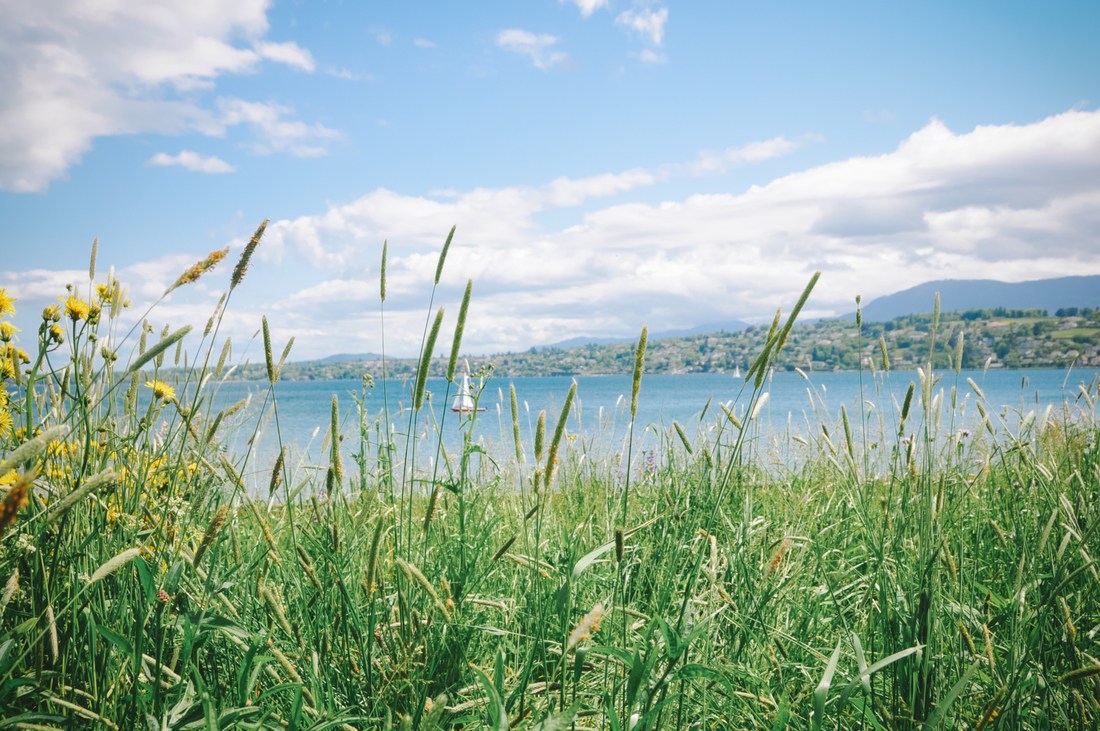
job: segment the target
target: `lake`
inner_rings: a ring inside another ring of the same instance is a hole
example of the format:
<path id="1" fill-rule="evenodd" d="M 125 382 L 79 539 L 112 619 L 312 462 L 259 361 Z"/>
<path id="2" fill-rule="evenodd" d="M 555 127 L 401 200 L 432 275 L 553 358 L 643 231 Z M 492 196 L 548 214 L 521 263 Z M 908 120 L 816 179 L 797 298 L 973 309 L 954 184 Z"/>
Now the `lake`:
<path id="1" fill-rule="evenodd" d="M 508 385 L 516 388 L 522 436 L 529 461 L 538 412 L 546 410 L 548 443 L 571 383 L 577 381 L 577 398 L 567 423 L 567 432 L 595 458 L 622 452 L 629 424 L 631 376 L 593 376 L 585 377 L 494 377 L 482 384 L 478 404 L 485 409 L 474 418 L 449 412 L 456 389 L 441 379 L 428 381 L 429 400 L 411 426 L 414 433 L 433 448 L 420 447 L 421 457 L 432 458 L 436 433 L 442 433 L 444 448 L 453 453 L 461 447 L 464 430 L 493 457 L 515 459 Z M 238 457 L 246 452 L 257 425 L 248 472 L 257 476 L 269 472 L 281 441 L 298 467 L 327 464 L 332 397 L 338 398 L 345 464 L 353 465 L 352 456 L 360 445 L 360 408 L 370 444 L 379 443 L 383 409 L 383 383 L 365 391 L 360 380 L 286 381 L 275 384 L 277 410 L 266 404 L 267 382 L 230 382 L 220 385 L 214 402 L 220 408 L 250 396 L 250 404 L 235 415 L 236 426 L 228 445 Z M 769 395 L 751 423 L 757 450 L 775 460 L 789 459 L 791 438 L 819 438 L 824 423 L 837 444 L 843 439 L 840 410 L 845 407 L 857 443 L 866 422 L 868 443 L 896 439 L 898 415 L 910 382 L 917 384 L 908 430 L 911 434 L 925 416 L 920 404 L 920 378 L 915 370 L 884 373 L 778 371 L 767 377 L 763 390 Z M 1015 430 L 1024 418 L 1043 418 L 1044 412 L 1072 408 L 1096 414 L 1080 393 L 1089 389 L 1095 403 L 1100 372 L 1093 370 L 1034 369 L 937 372 L 933 393 L 938 399 L 938 418 L 931 421 L 940 435 L 966 434 L 980 426 L 976 393 L 966 379 L 972 380 L 984 395 L 986 410 L 995 426 Z M 634 456 L 658 449 L 675 420 L 691 439 L 702 429 L 713 433 L 724 403 L 744 422 L 751 389 L 743 379 L 726 374 L 644 375 L 638 401 Z M 391 429 L 400 446 L 409 432 L 412 379 L 386 382 Z"/>

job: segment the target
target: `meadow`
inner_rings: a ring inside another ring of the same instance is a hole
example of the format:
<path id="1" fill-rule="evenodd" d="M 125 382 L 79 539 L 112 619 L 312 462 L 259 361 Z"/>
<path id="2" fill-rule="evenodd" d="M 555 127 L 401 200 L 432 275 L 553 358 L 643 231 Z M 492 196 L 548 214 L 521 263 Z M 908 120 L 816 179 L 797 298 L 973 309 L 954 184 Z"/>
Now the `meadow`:
<path id="1" fill-rule="evenodd" d="M 262 224 L 242 254 L 204 331 L 155 325 L 156 307 L 133 320 L 121 282 L 97 275 L 94 247 L 86 285 L 75 286 L 43 313 L 39 330 L 20 337 L 3 318 L 19 304 L 0 289 L 0 729 L 635 729 L 1091 729 L 1100 719 L 1099 436 L 1096 379 L 1061 407 L 1004 423 L 985 404 L 981 388 L 958 375 L 963 355 L 938 338 L 935 310 L 926 363 L 902 400 L 879 406 L 888 419 L 872 441 L 869 414 L 840 412 L 799 445 L 806 458 L 779 470 L 755 458 L 764 382 L 816 281 L 816 274 L 788 314 L 778 313 L 746 377 L 738 410 L 717 409 L 710 429 L 666 425 L 660 450 L 642 455 L 629 435 L 613 458 L 590 460 L 569 425 L 574 393 L 529 429 L 511 396 L 514 456 L 490 455 L 469 436 L 478 413 L 448 414 L 472 285 L 465 290 L 445 367 L 449 387 L 442 399 L 425 398 L 431 354 L 443 348 L 442 313 L 428 297 L 421 359 L 403 412 L 369 413 L 365 397 L 342 405 L 334 395 L 324 469 L 306 470 L 282 457 L 258 466 L 251 451 L 226 449 L 232 431 L 259 428 L 236 418 L 239 405 L 211 406 L 232 365 L 232 345 L 217 333 L 263 234 Z M 278 425 L 279 372 L 293 345 L 273 343 L 265 319 L 266 418 Z M 164 295 L 201 277 L 220 277 L 221 249 L 183 273 Z M 981 414 L 980 429 L 960 429 L 950 414 L 966 392 Z M 457 450 L 415 427 L 425 419 L 468 435 Z M 644 388 L 646 334 L 635 345 L 631 415 Z M 270 474 L 261 489 L 247 489 L 242 474 Z M 440 252 L 434 284 L 438 286 L 451 241 Z M 385 247 L 378 305 L 385 312 Z M 945 351 L 954 368 L 934 372 Z M 878 367 L 890 369 L 885 346 Z"/>

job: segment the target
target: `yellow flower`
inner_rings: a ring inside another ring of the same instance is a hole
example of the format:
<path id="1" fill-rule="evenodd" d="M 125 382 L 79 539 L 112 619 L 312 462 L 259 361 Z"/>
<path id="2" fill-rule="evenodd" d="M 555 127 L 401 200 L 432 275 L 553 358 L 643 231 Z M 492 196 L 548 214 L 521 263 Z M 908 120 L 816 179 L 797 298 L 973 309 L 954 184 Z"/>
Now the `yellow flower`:
<path id="1" fill-rule="evenodd" d="M 159 380 L 150 380 L 145 383 L 145 386 L 153 390 L 154 397 L 166 402 L 176 400 L 175 392 L 173 387 Z"/>
<path id="2" fill-rule="evenodd" d="M 70 295 L 65 304 L 66 315 L 71 318 L 74 322 L 87 319 L 90 311 L 90 308 L 88 303 L 72 295 Z"/>
<path id="3" fill-rule="evenodd" d="M 106 301 L 112 299 L 112 288 L 108 285 L 103 283 L 99 283 L 95 285 L 98 298 L 102 301 Z"/>
<path id="4" fill-rule="evenodd" d="M 50 327 L 50 334 L 51 340 L 58 344 L 64 343 L 64 331 L 59 324 L 55 324 Z"/>
<path id="5" fill-rule="evenodd" d="M 42 315 L 43 321 L 51 321 L 55 322 L 59 321 L 61 316 L 59 305 L 51 305 L 44 308 Z"/>
<path id="6" fill-rule="evenodd" d="M 16 299 L 10 296 L 5 288 L 0 288 L 0 316 L 6 313 L 15 314 L 16 311 L 14 305 Z"/>
<path id="7" fill-rule="evenodd" d="M 14 335 L 19 329 L 8 322 L 2 322 L 0 325 L 0 341 L 8 342 L 12 339 Z"/>

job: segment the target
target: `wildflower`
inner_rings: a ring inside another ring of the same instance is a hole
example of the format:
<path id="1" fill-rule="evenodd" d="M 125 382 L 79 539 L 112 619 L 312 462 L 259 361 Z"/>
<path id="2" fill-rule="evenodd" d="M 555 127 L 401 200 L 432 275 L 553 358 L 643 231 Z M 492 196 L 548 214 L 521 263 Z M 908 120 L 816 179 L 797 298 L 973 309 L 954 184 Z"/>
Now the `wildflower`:
<path id="1" fill-rule="evenodd" d="M 65 314 L 74 322 L 88 319 L 90 308 L 88 303 L 74 295 L 70 295 L 66 301 L 65 306 Z"/>
<path id="2" fill-rule="evenodd" d="M 13 425 L 13 418 L 6 404 L 0 404 L 0 439 L 6 438 L 11 432 Z"/>
<path id="3" fill-rule="evenodd" d="M 37 475 L 37 470 L 32 470 L 16 478 L 9 489 L 2 504 L 0 504 L 0 535 L 14 522 L 19 511 L 26 507 L 29 503 L 29 492 Z"/>
<path id="4" fill-rule="evenodd" d="M 51 305 L 44 308 L 42 315 L 43 320 L 46 321 L 58 322 L 61 317 L 60 307 L 57 305 Z"/>
<path id="5" fill-rule="evenodd" d="M 50 339 L 55 343 L 59 345 L 64 342 L 64 331 L 59 324 L 55 324 L 50 327 Z"/>
<path id="6" fill-rule="evenodd" d="M 159 380 L 150 380 L 145 383 L 146 387 L 152 389 L 155 398 L 166 402 L 175 401 L 176 395 L 173 387 Z"/>
<path id="7" fill-rule="evenodd" d="M 5 288 L 0 288 L 0 315 L 7 314 L 15 314 L 16 311 L 14 305 L 16 299 L 10 296 Z"/>
<path id="8" fill-rule="evenodd" d="M 100 301 L 107 301 L 113 298 L 113 289 L 110 285 L 102 283 L 97 283 L 95 287 L 97 295 Z"/>
<path id="9" fill-rule="evenodd" d="M 0 341 L 6 342 L 10 342 L 14 335 L 19 330 L 9 322 L 4 322 L 0 324 Z"/>

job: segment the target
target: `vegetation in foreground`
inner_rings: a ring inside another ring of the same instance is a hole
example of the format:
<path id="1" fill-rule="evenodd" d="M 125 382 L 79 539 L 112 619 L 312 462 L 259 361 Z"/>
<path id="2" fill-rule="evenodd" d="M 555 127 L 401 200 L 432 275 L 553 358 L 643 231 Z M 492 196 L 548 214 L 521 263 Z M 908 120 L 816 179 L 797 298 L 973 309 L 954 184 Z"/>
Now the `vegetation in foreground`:
<path id="1" fill-rule="evenodd" d="M 239 729 L 278 728 L 771 729 L 1095 728 L 1100 712 L 1100 582 L 1097 575 L 1100 470 L 1099 383 L 1082 384 L 1077 400 L 1044 414 L 1024 416 L 1012 432 L 996 420 L 977 386 L 931 369 L 944 347 L 933 315 L 925 366 L 903 403 L 881 405 L 889 418 L 875 450 L 862 438 L 869 416 L 843 412 L 798 446 L 804 458 L 777 474 L 754 461 L 762 378 L 776 362 L 814 279 L 785 322 L 778 315 L 748 373 L 739 406 L 699 431 L 694 442 L 674 423 L 656 455 L 636 455 L 628 438 L 615 458 L 594 461 L 570 431 L 571 391 L 562 410 L 523 430 L 513 404 L 515 459 L 491 459 L 467 438 L 459 454 L 445 454 L 440 439 L 415 436 L 434 418 L 423 396 L 428 362 L 422 358 L 407 412 L 374 417 L 356 402 L 353 431 L 342 435 L 335 397 L 327 468 L 312 472 L 283 457 L 263 466 L 222 448 L 235 408 L 212 408 L 230 346 L 216 349 L 218 327 L 264 230 L 262 225 L 235 268 L 226 295 L 201 337 L 184 329 L 128 338 L 118 331 L 124 297 L 117 281 L 96 282 L 94 252 L 87 290 L 44 312 L 33 356 L 20 350 L 4 322 L 0 419 L 0 728 Z M 970 388 L 982 409 L 982 426 L 972 434 L 925 416 Z M 267 409 L 277 424 L 279 359 L 265 323 Z M 645 331 L 634 349 L 634 401 L 643 397 Z M 423 353 L 435 353 L 443 311 L 426 321 Z M 241 475 L 262 468 L 271 477 L 260 494 L 245 489 Z M 217 264 L 217 251 L 174 284 L 182 287 Z M 450 352 L 457 354 L 471 290 L 467 287 Z M 185 377 L 162 381 L 167 358 Z M 0 318 L 16 304 L 0 289 Z M 468 435 L 474 412 L 454 418 Z M 426 471 L 417 453 L 435 456 Z"/>

